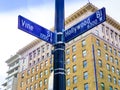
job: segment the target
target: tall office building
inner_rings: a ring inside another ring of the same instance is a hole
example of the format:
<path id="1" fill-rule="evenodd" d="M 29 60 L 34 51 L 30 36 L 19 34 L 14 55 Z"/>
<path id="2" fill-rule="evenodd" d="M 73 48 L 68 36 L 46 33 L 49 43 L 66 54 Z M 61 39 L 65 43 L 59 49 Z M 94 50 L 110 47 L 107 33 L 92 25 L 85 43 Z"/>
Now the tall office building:
<path id="1" fill-rule="evenodd" d="M 10 57 L 12 58 L 9 58 L 6 62 L 9 68 L 7 72 L 7 74 L 8 74 L 4 83 L 2 84 L 4 88 L 4 90 L 17 90 L 18 74 L 19 70 L 19 62 L 20 56 L 16 54 L 16 55 Z"/>
<path id="2" fill-rule="evenodd" d="M 66 89 L 69 90 L 120 90 L 120 30 L 120 24 L 114 20 L 114 19 L 107 15 L 107 20 L 103 23 L 93 28 L 89 31 L 85 33 L 66 43 L 66 58 L 65 62 L 66 66 Z M 20 71 L 18 77 L 18 89 L 16 90 L 48 90 L 48 83 L 49 77 L 51 73 L 53 70 L 53 55 L 51 54 L 53 47 L 49 44 L 37 39 L 17 52 L 17 53 L 21 55 L 20 66 Z M 67 18 L 65 24 L 65 28 L 67 29 L 84 19 L 88 16 L 95 12 L 95 11 L 99 9 L 90 3 L 88 3 L 80 9 Z"/>

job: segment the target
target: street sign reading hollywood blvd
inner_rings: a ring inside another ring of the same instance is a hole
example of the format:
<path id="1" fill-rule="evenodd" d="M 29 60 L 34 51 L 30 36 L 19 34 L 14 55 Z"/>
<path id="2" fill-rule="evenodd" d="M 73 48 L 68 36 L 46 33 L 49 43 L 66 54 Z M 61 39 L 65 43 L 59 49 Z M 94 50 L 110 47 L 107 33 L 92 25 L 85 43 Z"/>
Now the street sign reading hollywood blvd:
<path id="1" fill-rule="evenodd" d="M 73 26 L 67 30 L 64 31 L 65 41 L 66 43 L 78 36 L 86 32 L 94 27 L 98 25 L 106 20 L 106 15 L 105 8 L 103 8 L 99 10 L 94 13 L 85 19 Z"/>
<path id="2" fill-rule="evenodd" d="M 34 36 L 47 42 L 51 44 L 54 44 L 55 35 L 52 31 L 48 30 L 45 28 L 27 19 L 19 15 L 18 18 L 18 28 L 21 29 L 21 30 L 26 32 Z"/>

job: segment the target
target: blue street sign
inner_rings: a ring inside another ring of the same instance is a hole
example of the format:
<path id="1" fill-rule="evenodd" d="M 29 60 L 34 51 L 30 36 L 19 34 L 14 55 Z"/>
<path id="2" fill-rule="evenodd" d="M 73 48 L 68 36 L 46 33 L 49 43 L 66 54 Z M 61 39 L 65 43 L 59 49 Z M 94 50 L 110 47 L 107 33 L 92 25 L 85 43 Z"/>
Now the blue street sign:
<path id="1" fill-rule="evenodd" d="M 55 38 L 55 34 L 51 31 L 33 22 L 19 15 L 18 18 L 18 28 L 25 32 L 26 32 L 34 36 L 47 42 L 51 44 L 54 44 Z"/>
<path id="2" fill-rule="evenodd" d="M 78 36 L 86 32 L 96 26 L 100 24 L 106 20 L 106 15 L 105 8 L 103 8 L 99 10 L 94 13 L 85 19 L 81 21 L 67 30 L 64 31 L 65 41 L 66 42 L 68 42 Z"/>

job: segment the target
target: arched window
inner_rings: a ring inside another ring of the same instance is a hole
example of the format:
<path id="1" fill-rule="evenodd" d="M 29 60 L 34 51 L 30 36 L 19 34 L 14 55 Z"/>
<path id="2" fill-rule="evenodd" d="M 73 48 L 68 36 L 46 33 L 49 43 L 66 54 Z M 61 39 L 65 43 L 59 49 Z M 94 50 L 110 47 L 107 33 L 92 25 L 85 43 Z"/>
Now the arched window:
<path id="1" fill-rule="evenodd" d="M 101 83 L 101 90 L 105 90 L 105 86 L 104 83 Z"/>
<path id="2" fill-rule="evenodd" d="M 109 90 L 113 90 L 113 87 L 111 86 L 109 86 Z"/>

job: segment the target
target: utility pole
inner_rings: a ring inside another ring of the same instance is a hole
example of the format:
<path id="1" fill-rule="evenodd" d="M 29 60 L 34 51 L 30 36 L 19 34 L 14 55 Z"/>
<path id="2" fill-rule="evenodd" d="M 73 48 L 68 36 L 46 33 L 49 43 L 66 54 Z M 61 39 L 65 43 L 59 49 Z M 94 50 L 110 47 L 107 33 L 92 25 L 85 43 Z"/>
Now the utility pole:
<path id="1" fill-rule="evenodd" d="M 55 0 L 55 37 L 54 52 L 54 83 L 53 90 L 66 90 L 66 82 L 65 67 L 65 48 L 64 35 L 63 33 L 65 28 L 63 27 L 65 27 L 64 24 L 64 0 Z"/>

